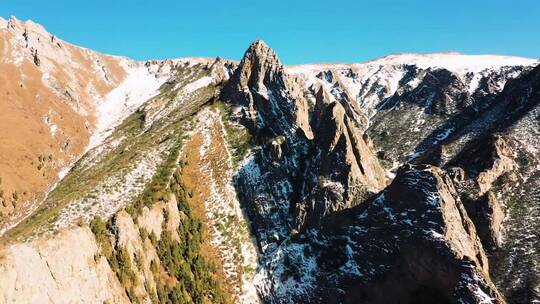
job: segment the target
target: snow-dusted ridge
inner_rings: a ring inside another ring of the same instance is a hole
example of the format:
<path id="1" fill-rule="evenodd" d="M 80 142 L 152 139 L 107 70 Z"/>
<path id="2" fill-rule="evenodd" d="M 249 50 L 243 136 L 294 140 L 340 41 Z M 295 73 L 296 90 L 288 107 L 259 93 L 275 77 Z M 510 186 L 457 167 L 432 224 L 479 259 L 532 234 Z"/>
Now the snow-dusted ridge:
<path id="1" fill-rule="evenodd" d="M 420 68 L 444 68 L 453 72 L 476 72 L 491 68 L 496 68 L 506 66 L 528 66 L 540 63 L 537 59 L 513 56 L 491 55 L 468 55 L 455 52 L 445 52 L 443 53 L 420 54 L 414 53 L 406 53 L 389 55 L 369 61 L 357 63 L 330 63 L 312 64 L 294 65 L 286 66 L 287 71 L 292 74 L 301 74 L 307 72 L 335 68 L 335 69 L 352 67 L 357 68 L 385 65 L 415 65 Z"/>
<path id="2" fill-rule="evenodd" d="M 373 61 L 368 62 L 367 64 L 373 63 L 382 64 L 395 64 L 393 65 L 408 64 L 415 65 L 421 68 L 433 68 L 437 67 L 446 69 L 453 72 L 478 72 L 490 68 L 499 68 L 505 66 L 526 66 L 538 63 L 539 60 L 514 56 L 488 55 L 468 55 L 452 52 L 446 53 L 420 54 L 409 53 L 405 54 L 389 55 Z"/>
<path id="3" fill-rule="evenodd" d="M 159 61 L 133 62 L 126 58 L 122 58 L 121 64 L 126 71 L 127 75 L 123 82 L 117 87 L 110 92 L 102 99 L 97 101 L 95 114 L 96 116 L 96 125 L 87 147 L 87 151 L 101 144 L 114 130 L 122 121 L 135 111 L 147 101 L 155 96 L 159 93 L 159 89 L 171 76 L 171 72 L 174 66 L 181 64 L 192 66 L 201 63 L 207 63 L 213 60 L 209 58 L 180 58 L 171 60 Z M 191 92 L 210 84 L 213 79 L 210 77 L 205 77 L 188 86 L 183 90 Z"/>
<path id="4" fill-rule="evenodd" d="M 475 93 L 483 79 L 493 73 L 507 75 L 495 83 L 500 91 L 504 86 L 506 78 L 518 77 L 520 68 L 539 64 L 538 60 L 520 57 L 491 55 L 466 55 L 450 52 L 447 53 L 419 54 L 401 54 L 391 55 L 362 63 L 330 63 L 297 65 L 285 67 L 286 71 L 291 75 L 302 78 L 308 87 L 325 86 L 329 92 L 337 97 L 341 96 L 341 92 L 345 91 L 353 103 L 356 103 L 366 110 L 366 114 L 371 117 L 376 113 L 376 105 L 383 100 L 395 94 L 401 86 L 400 82 L 405 80 L 412 89 L 421 82 L 422 78 L 407 79 L 403 78 L 416 68 L 420 71 L 431 71 L 439 69 L 448 70 L 461 80 L 467 86 L 470 94 Z M 517 69 L 515 72 L 502 72 L 508 69 Z M 333 86 L 338 82 L 339 86 Z"/>

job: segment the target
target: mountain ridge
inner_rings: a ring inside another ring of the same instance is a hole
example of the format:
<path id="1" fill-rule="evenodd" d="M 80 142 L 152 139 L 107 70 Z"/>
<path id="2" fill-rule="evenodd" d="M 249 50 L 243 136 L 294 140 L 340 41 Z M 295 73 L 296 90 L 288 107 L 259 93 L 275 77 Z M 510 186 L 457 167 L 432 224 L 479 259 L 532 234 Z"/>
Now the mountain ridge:
<path id="1" fill-rule="evenodd" d="M 408 303 L 520 303 L 540 300 L 540 270 L 536 268 L 534 217 L 537 213 L 538 160 L 535 154 L 538 111 L 538 69 L 532 60 L 509 58 L 527 65 L 494 64 L 491 68 L 451 69 L 421 64 L 401 64 L 412 55 L 392 56 L 357 65 L 289 67 L 282 65 L 275 51 L 259 39 L 251 44 L 239 63 L 221 59 L 179 59 L 128 63 L 124 77 L 98 98 L 89 100 L 88 110 L 97 113 L 87 127 L 90 145 L 72 157 L 74 163 L 42 202 L 28 205 L 35 207 L 2 238 L 9 243 L 0 254 L 0 300 L 29 302 L 53 293 L 64 300 L 95 299 L 117 303 L 184 301 L 229 303 L 383 303 L 404 301 Z M 57 59 L 37 52 L 45 46 L 21 25 L 13 23 L 6 35 L 24 51 L 21 63 L 39 72 Z M 38 115 L 53 138 L 61 127 L 53 128 Z M 33 276 L 17 277 L 38 268 L 39 282 Z M 436 54 L 431 57 L 462 58 L 467 55 Z M 67 69 L 80 62 L 71 60 L 60 66 Z M 109 79 L 106 67 L 95 75 Z M 14 100 L 32 105 L 34 98 Z M 50 158 L 40 155 L 38 162 L 47 164 Z M 76 93 L 84 93 L 91 78 Z M 419 59 L 434 63 L 429 54 Z M 78 281 L 82 279 L 86 290 L 80 291 Z M 72 245 L 80 237 L 82 248 Z"/>

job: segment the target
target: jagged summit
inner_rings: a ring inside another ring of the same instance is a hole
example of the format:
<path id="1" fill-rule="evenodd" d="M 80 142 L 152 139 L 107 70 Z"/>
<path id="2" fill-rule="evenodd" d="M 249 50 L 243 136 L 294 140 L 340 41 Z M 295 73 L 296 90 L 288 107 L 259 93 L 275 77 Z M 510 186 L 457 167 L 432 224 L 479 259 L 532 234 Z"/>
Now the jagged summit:
<path id="1" fill-rule="evenodd" d="M 244 86 L 246 86 L 249 80 L 252 84 L 257 84 L 258 86 L 264 82 L 269 82 L 283 73 L 283 67 L 276 53 L 262 40 L 257 40 L 252 43 L 246 51 L 233 78 L 238 80 Z"/>
<path id="2" fill-rule="evenodd" d="M 249 57 L 252 55 L 257 56 L 263 56 L 272 58 L 279 62 L 279 60 L 274 50 L 265 42 L 262 40 L 258 39 L 253 42 L 250 45 L 246 51 L 244 58 Z"/>
<path id="3" fill-rule="evenodd" d="M 311 137 L 311 132 L 308 121 L 308 114 L 307 103 L 303 95 L 303 89 L 296 79 L 287 75 L 276 53 L 265 43 L 261 40 L 256 40 L 249 47 L 222 94 L 222 98 L 243 107 L 241 119 L 253 126 L 256 130 L 265 132 L 269 131 L 274 136 L 289 134 L 297 129 L 301 129 L 307 138 Z"/>

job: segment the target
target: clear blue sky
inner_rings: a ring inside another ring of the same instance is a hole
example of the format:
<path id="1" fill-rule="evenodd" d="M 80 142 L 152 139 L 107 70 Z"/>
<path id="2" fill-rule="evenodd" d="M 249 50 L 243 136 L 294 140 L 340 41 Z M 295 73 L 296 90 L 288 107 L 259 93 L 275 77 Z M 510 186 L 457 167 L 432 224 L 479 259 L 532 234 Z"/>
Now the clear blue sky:
<path id="1" fill-rule="evenodd" d="M 351 62 L 364 61 L 392 53 L 415 52 L 457 51 L 470 54 L 497 54 L 516 55 L 536 58 L 540 57 L 540 0 L 450 0 L 379 0 L 363 1 L 313 0 L 309 1 L 281 0 L 252 1 L 228 0 L 106 0 L 0 0 L 0 16 L 7 17 L 14 15 L 21 19 L 31 19 L 44 25 L 49 31 L 70 42 L 107 53 L 125 55 L 139 60 L 153 58 L 171 58 L 191 56 L 218 56 L 239 60 L 250 42 L 258 38 L 265 40 L 278 54 L 286 65 L 312 62 Z"/>

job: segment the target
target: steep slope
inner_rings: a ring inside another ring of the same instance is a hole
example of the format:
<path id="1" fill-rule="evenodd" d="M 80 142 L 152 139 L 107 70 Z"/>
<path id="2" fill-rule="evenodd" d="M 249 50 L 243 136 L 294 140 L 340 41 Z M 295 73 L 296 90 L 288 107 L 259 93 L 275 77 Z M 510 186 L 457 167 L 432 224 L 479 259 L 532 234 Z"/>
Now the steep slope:
<path id="1" fill-rule="evenodd" d="M 534 226 L 537 206 L 536 190 L 538 131 L 535 123 L 537 115 L 537 82 L 538 68 L 530 66 L 534 61 L 495 57 L 490 57 L 488 61 L 479 60 L 476 66 L 464 59 L 462 67 L 450 66 L 443 59 L 432 66 L 414 63 L 412 71 L 396 87 L 395 93 L 385 98 L 374 98 L 376 105 L 370 120 L 368 132 L 375 137 L 374 145 L 378 150 L 378 155 L 388 167 L 394 167 L 401 162 L 429 163 L 443 166 L 450 171 L 469 215 L 475 224 L 484 245 L 489 251 L 488 256 L 492 265 L 491 276 L 499 289 L 511 303 L 535 302 L 539 297 L 539 289 L 536 251 L 538 237 Z M 349 98 L 341 89 L 344 83 L 334 79 L 332 88 L 338 96 Z M 331 79 L 335 74 L 328 72 L 320 74 L 321 79 Z M 471 82 L 469 77 L 476 78 L 478 82 Z"/>
<path id="2" fill-rule="evenodd" d="M 265 274 L 267 282 L 261 289 L 264 299 L 271 303 L 505 303 L 489 279 L 487 259 L 473 224 L 469 218 L 449 178 L 437 168 L 428 166 L 406 166 L 400 168 L 392 184 L 376 197 L 357 207 L 328 218 L 320 229 L 315 229 L 286 242 L 276 253 Z"/>
<path id="3" fill-rule="evenodd" d="M 250 129 L 255 141 L 261 148 L 247 158 L 241 166 L 236 178 L 237 192 L 242 193 L 241 200 L 254 224 L 255 234 L 263 251 L 272 252 L 277 245 L 294 233 L 316 224 L 327 215 L 351 206 L 355 198 L 379 191 L 385 184 L 385 174 L 371 150 L 367 137 L 361 135 L 361 126 L 353 111 L 344 111 L 349 106 L 338 103 L 330 103 L 320 100 L 320 122 L 309 121 L 307 102 L 303 96 L 302 82 L 288 75 L 272 50 L 260 40 L 251 45 L 224 90 L 222 98 L 233 105 L 232 119 L 240 122 Z M 334 196 L 342 196 L 341 200 L 329 199 Z M 361 172 L 363 167 L 369 168 L 369 173 Z M 346 172 L 331 169 L 333 165 L 335 169 L 343 168 Z M 329 167 L 322 167 L 321 163 L 327 163 Z M 320 124 L 328 122 L 323 128 Z"/>
<path id="4" fill-rule="evenodd" d="M 93 261 L 88 261 L 88 275 L 84 277 L 57 267 L 62 261 L 60 256 L 41 257 L 24 264 L 18 254 L 18 245 L 6 247 L 0 265 L 4 286 L 20 286 L 21 293 L 12 292 L 11 288 L 0 288 L 0 298 L 8 302 L 43 297 L 63 289 L 69 294 L 74 293 L 76 284 L 65 286 L 63 282 L 87 279 L 90 286 L 101 286 L 102 278 L 98 275 L 103 267 L 110 269 L 108 280 L 119 288 L 105 292 L 92 288 L 87 289 L 80 299 L 93 297 L 115 303 L 134 302 L 201 302 L 228 303 L 241 297 L 245 303 L 257 303 L 257 298 L 241 284 L 251 276 L 242 273 L 244 266 L 254 268 L 251 261 L 228 260 L 219 255 L 215 257 L 209 254 L 209 250 L 220 253 L 219 247 L 242 242 L 243 256 L 251 243 L 249 237 L 237 232 L 224 244 L 215 242 L 219 238 L 211 231 L 216 223 L 206 218 L 208 214 L 197 214 L 194 210 L 201 207 L 204 201 L 194 199 L 192 188 L 187 188 L 183 181 L 189 176 L 187 159 L 192 159 L 188 138 L 204 130 L 203 125 L 211 123 L 203 110 L 197 119 L 196 114 L 208 103 L 212 102 L 222 83 L 227 77 L 231 64 L 221 60 L 177 60 L 171 68 L 171 77 L 160 89 L 160 93 L 149 100 L 121 123 L 102 144 L 88 151 L 50 194 L 44 204 L 32 215 L 7 233 L 4 239 L 14 243 L 31 239 L 29 246 L 40 252 L 40 246 L 68 246 L 57 232 L 66 231 L 74 238 L 85 238 L 88 222 L 95 236 L 88 238 L 90 253 L 71 249 L 73 260 L 88 260 L 87 255 L 93 254 Z M 51 265 L 51 274 L 43 273 L 43 280 L 49 283 L 37 289 L 31 288 L 35 283 L 32 277 L 20 277 L 12 274 L 23 273 L 27 267 L 40 268 L 43 263 Z M 200 173 L 201 178 L 212 178 L 212 170 L 218 170 L 217 166 Z M 213 143 L 219 138 L 211 138 L 204 150 L 217 149 Z M 214 112 L 214 121 L 219 124 L 220 116 Z M 78 267 L 69 260 L 67 267 Z M 231 196 L 225 204 L 233 203 Z M 62 301 L 71 301 L 67 295 Z M 234 225 L 243 223 L 240 218 Z M 222 199 L 219 192 L 216 199 Z"/>
<path id="5" fill-rule="evenodd" d="M 538 232 L 537 221 L 539 201 L 537 190 L 539 170 L 538 150 L 538 114 L 540 67 L 535 67 L 507 84 L 504 90 L 496 99 L 493 106 L 456 135 L 445 142 L 445 149 L 448 161 L 442 160 L 442 164 L 456 172 L 462 172 L 458 185 L 462 196 L 466 198 L 467 208 L 474 217 L 477 226 L 483 227 L 484 233 L 483 241 L 492 251 L 493 278 L 502 292 L 514 303 L 534 302 L 540 300 L 540 270 L 538 266 Z"/>
<path id="6" fill-rule="evenodd" d="M 107 131 L 152 95 L 167 78 L 159 77 L 161 65 L 145 66 L 125 58 L 104 55 L 72 45 L 47 32 L 43 27 L 30 21 L 22 22 L 13 17 L 6 21 L 2 21 L 0 28 L 0 48 L 1 52 L 0 73 L 0 87 L 3 101 L 0 105 L 0 129 L 4 130 L 1 137 L 0 154 L 0 234 L 33 211 L 57 181 L 88 148 L 99 144 Z"/>

